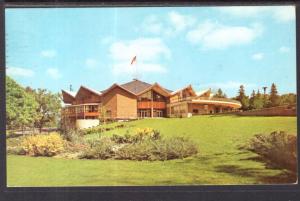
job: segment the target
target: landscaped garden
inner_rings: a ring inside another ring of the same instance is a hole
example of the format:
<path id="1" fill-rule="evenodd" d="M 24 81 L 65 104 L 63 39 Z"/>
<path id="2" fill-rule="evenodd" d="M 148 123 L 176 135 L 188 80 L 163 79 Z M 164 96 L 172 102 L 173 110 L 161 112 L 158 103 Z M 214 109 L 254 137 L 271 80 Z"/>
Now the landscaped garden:
<path id="1" fill-rule="evenodd" d="M 128 122 L 122 122 L 112 123 L 78 133 L 80 137 L 73 134 L 62 135 L 61 139 L 56 138 L 57 134 L 50 135 L 54 142 L 62 140 L 67 143 L 65 150 L 57 143 L 53 143 L 53 147 L 45 149 L 32 148 L 31 143 L 40 144 L 43 148 L 43 142 L 47 141 L 49 137 L 44 139 L 37 139 L 33 136 L 27 137 L 16 137 L 8 138 L 7 142 L 9 150 L 7 160 L 7 180 L 8 186 L 85 186 L 130 185 L 185 185 L 194 184 L 198 185 L 207 184 L 255 184 L 278 183 L 292 183 L 296 181 L 296 176 L 293 172 L 293 164 L 275 158 L 283 157 L 293 159 L 294 148 L 286 149 L 296 140 L 296 117 L 253 117 L 223 116 L 197 116 L 190 118 L 178 118 L 146 119 Z M 278 157 L 273 157 L 271 152 L 265 150 L 277 150 Z M 285 131 L 276 133 L 270 134 L 274 131 Z M 48 157 L 37 156 L 46 154 Z M 21 145 L 22 149 L 15 149 Z"/>

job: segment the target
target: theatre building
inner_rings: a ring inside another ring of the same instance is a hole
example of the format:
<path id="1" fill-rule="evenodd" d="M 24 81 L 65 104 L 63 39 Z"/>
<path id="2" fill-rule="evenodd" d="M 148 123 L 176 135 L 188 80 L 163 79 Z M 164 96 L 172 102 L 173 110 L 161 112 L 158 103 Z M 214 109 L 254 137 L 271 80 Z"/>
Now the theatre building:
<path id="1" fill-rule="evenodd" d="M 220 113 L 237 109 L 241 107 L 240 102 L 234 100 L 222 98 L 213 98 L 213 95 L 209 89 L 200 93 L 195 92 L 191 85 L 175 91 L 172 91 L 163 87 L 157 83 L 151 84 L 135 79 L 133 81 L 123 84 L 114 84 L 106 90 L 99 91 L 83 86 L 82 85 L 76 93 L 65 90 L 62 90 L 63 100 L 65 104 L 64 108 L 62 110 L 62 121 L 72 125 L 77 128 L 85 128 L 99 125 L 101 120 L 124 120 L 144 118 L 175 117 L 189 117 L 195 115 Z"/>

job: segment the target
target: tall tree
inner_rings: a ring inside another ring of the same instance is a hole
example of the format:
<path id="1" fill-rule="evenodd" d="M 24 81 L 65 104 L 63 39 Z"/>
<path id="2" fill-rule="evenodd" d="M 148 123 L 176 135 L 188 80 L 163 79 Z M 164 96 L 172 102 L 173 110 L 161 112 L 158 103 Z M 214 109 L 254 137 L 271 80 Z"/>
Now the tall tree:
<path id="1" fill-rule="evenodd" d="M 6 124 L 9 129 L 13 129 L 22 128 L 23 131 L 25 126 L 26 127 L 33 127 L 33 125 L 36 115 L 36 110 L 38 105 L 33 96 L 25 91 L 25 89 L 18 84 L 13 79 L 8 76 L 6 76 Z"/>
<path id="2" fill-rule="evenodd" d="M 242 85 L 240 85 L 240 88 L 238 92 L 238 97 L 237 95 L 236 100 L 240 101 L 242 105 L 242 110 L 248 110 L 249 106 L 249 98 L 250 97 L 246 96 L 244 86 Z"/>
<path id="3" fill-rule="evenodd" d="M 280 103 L 280 97 L 279 97 L 276 85 L 273 83 L 272 83 L 271 87 L 269 100 L 270 100 L 271 107 L 274 107 L 279 105 Z"/>
<path id="4" fill-rule="evenodd" d="M 258 90 L 254 98 L 253 103 L 253 108 L 255 109 L 259 109 L 263 108 L 264 104 L 264 100 L 259 90 Z"/>
<path id="5" fill-rule="evenodd" d="M 228 96 L 224 93 L 223 92 L 220 87 L 217 92 L 213 97 L 218 98 L 225 98 Z"/>
<path id="6" fill-rule="evenodd" d="M 249 100 L 249 107 L 250 111 L 251 109 L 255 109 L 254 104 L 254 102 L 256 95 L 255 91 L 253 89 L 251 96 Z"/>
<path id="7" fill-rule="evenodd" d="M 32 95 L 33 93 L 38 104 L 37 111 L 37 117 L 34 123 L 36 127 L 40 129 L 40 132 L 45 125 L 51 125 L 53 126 L 58 124 L 60 115 L 61 103 L 60 96 L 59 94 L 55 94 L 50 92 L 45 89 L 38 89 L 32 91 Z"/>

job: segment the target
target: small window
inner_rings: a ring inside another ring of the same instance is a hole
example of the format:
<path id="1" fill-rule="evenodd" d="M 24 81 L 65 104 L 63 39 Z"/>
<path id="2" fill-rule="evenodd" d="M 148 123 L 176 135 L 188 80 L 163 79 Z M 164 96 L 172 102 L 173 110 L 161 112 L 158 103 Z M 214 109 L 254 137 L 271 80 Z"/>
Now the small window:
<path id="1" fill-rule="evenodd" d="M 196 114 L 198 114 L 198 109 L 193 109 L 193 113 Z"/>

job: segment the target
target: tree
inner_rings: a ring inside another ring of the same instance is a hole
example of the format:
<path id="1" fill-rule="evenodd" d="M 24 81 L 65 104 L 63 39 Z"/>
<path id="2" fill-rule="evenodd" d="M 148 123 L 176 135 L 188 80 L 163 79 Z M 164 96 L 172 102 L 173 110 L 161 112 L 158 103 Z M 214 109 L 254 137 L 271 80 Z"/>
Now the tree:
<path id="1" fill-rule="evenodd" d="M 256 95 L 255 91 L 253 89 L 251 96 L 249 100 L 249 107 L 250 111 L 251 109 L 255 109 L 254 104 L 255 99 Z"/>
<path id="2" fill-rule="evenodd" d="M 292 93 L 287 93 L 289 94 L 284 94 L 280 96 L 280 105 L 289 105 L 296 104 L 297 102 L 297 95 Z"/>
<path id="3" fill-rule="evenodd" d="M 102 105 L 99 107 L 99 118 L 101 122 L 102 120 L 103 124 L 105 124 L 108 118 L 108 113 L 107 115 L 108 112 L 106 107 Z"/>
<path id="4" fill-rule="evenodd" d="M 226 98 L 227 97 L 225 93 L 223 93 L 223 92 L 220 87 L 217 92 L 213 97 L 218 98 Z"/>
<path id="5" fill-rule="evenodd" d="M 61 103 L 60 96 L 59 94 L 55 94 L 50 92 L 45 89 L 39 89 L 35 90 L 31 90 L 33 91 L 31 92 L 35 97 L 35 99 L 38 104 L 37 111 L 36 109 L 37 115 L 37 116 L 34 123 L 35 127 L 39 128 L 39 129 L 41 133 L 42 128 L 47 124 L 53 126 L 58 124 L 59 119 L 60 115 Z"/>
<path id="6" fill-rule="evenodd" d="M 279 97 L 277 89 L 275 84 L 273 82 L 271 86 L 269 101 L 270 99 L 270 106 L 273 107 L 278 106 L 280 103 L 280 97 Z"/>
<path id="7" fill-rule="evenodd" d="M 249 100 L 248 96 L 245 95 L 245 92 L 244 87 L 245 86 L 241 85 L 239 90 L 238 95 L 235 99 L 241 102 L 242 106 L 242 110 L 248 110 L 249 106 Z"/>
<path id="8" fill-rule="evenodd" d="M 6 77 L 6 123 L 7 127 L 11 129 L 18 128 L 22 128 L 23 131 L 25 126 L 26 127 L 32 127 L 36 116 L 36 110 L 38 105 L 33 96 L 25 91 L 25 89 L 18 84 L 11 78 L 7 76 Z"/>
<path id="9" fill-rule="evenodd" d="M 264 100 L 259 90 L 258 90 L 254 98 L 253 103 L 253 108 L 256 109 L 260 109 L 264 107 Z"/>

